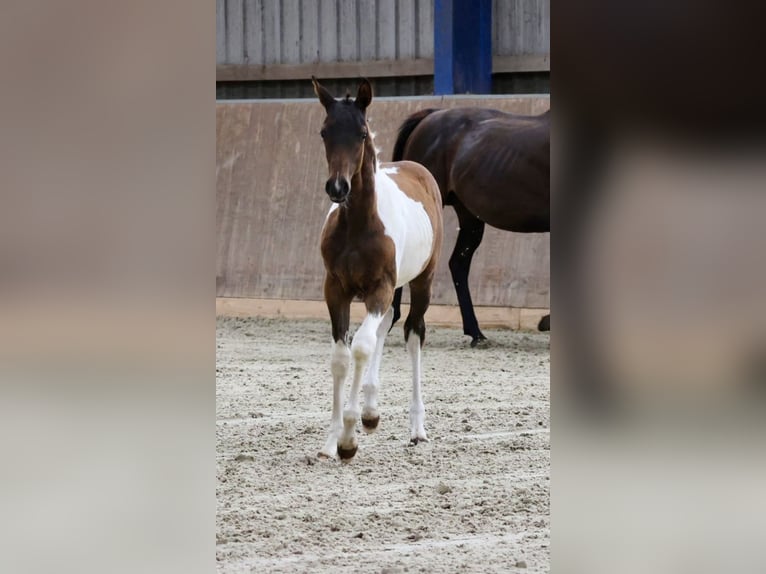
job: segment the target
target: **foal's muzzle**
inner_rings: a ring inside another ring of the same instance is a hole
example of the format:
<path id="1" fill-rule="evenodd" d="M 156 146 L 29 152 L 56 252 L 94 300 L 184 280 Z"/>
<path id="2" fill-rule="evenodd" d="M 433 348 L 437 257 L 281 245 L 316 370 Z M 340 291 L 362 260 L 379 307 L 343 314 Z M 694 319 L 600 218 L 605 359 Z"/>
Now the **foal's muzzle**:
<path id="1" fill-rule="evenodd" d="M 325 189 L 331 200 L 336 203 L 341 203 L 346 200 L 350 190 L 349 182 L 344 178 L 331 178 L 326 183 Z"/>

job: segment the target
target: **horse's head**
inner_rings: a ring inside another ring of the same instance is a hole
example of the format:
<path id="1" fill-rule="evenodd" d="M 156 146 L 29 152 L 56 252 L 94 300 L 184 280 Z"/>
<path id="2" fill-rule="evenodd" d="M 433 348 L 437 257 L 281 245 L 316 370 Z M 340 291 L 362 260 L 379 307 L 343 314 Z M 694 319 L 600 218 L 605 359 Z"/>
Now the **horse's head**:
<path id="1" fill-rule="evenodd" d="M 326 117 L 320 133 L 324 142 L 328 166 L 329 177 L 324 188 L 332 201 L 338 203 L 345 202 L 350 191 L 352 177 L 363 168 L 365 141 L 369 135 L 366 123 L 366 110 L 372 99 L 372 89 L 370 83 L 365 79 L 361 82 L 355 101 L 348 94 L 345 99 L 337 100 L 312 76 L 315 93 L 326 110 Z"/>

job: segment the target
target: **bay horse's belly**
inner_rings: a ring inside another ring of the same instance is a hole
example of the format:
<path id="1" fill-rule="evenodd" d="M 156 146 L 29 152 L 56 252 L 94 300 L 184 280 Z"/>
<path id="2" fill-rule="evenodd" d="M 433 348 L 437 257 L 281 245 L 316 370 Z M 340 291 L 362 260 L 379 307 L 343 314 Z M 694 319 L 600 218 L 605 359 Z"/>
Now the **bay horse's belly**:
<path id="1" fill-rule="evenodd" d="M 510 148 L 496 148 L 478 156 L 458 156 L 452 167 L 450 182 L 450 189 L 470 213 L 489 225 L 504 230 L 525 233 L 550 232 L 550 199 L 549 168 L 541 158 L 533 157 Z"/>
<path id="2" fill-rule="evenodd" d="M 375 179 L 378 214 L 385 228 L 385 233 L 394 241 L 397 273 L 396 287 L 400 287 L 419 276 L 433 256 L 434 244 L 434 229 L 424 205 L 408 196 L 390 176 L 398 173 L 396 166 L 378 169 Z"/>

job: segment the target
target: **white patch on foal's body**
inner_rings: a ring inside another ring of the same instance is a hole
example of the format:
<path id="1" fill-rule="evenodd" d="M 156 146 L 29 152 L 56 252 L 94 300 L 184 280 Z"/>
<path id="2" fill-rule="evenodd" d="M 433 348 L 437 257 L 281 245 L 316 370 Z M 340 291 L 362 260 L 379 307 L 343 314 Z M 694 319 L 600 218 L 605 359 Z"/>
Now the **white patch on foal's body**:
<path id="1" fill-rule="evenodd" d="M 385 232 L 395 243 L 397 276 L 396 287 L 401 286 L 416 278 L 423 270 L 431 257 L 434 240 L 434 231 L 429 217 L 423 205 L 406 195 L 390 176 L 399 172 L 397 167 L 385 167 L 377 170 L 375 178 L 378 214 L 385 228 Z"/>
<path id="2" fill-rule="evenodd" d="M 338 208 L 340 204 L 336 203 L 333 202 L 330 207 L 327 213 L 325 222 L 326 224 L 327 220 L 332 213 L 334 211 Z"/>

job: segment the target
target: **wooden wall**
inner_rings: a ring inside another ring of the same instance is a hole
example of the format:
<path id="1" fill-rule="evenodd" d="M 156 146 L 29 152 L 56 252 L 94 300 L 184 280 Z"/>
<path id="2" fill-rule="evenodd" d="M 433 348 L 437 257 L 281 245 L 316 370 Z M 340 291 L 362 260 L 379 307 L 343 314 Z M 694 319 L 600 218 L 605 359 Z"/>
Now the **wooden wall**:
<path id="1" fill-rule="evenodd" d="M 318 244 L 320 231 L 330 203 L 324 191 L 326 165 L 319 130 L 324 117 L 324 108 L 315 100 L 264 101 L 218 102 L 217 110 L 217 296 L 314 300 L 322 300 L 323 267 Z M 483 242 L 475 256 L 470 281 L 475 304 L 535 308 L 549 308 L 549 234 L 515 234 L 487 228 Z M 527 96 L 477 98 L 453 96 L 441 97 L 374 99 L 368 113 L 381 159 L 389 160 L 398 124 L 413 111 L 428 107 L 485 106 L 525 114 L 540 113 L 549 108 L 549 97 Z M 445 220 L 444 250 L 433 293 L 433 304 L 457 304 L 447 264 L 457 233 L 457 220 L 451 208 L 444 210 Z"/>
<path id="2" fill-rule="evenodd" d="M 434 0 L 216 0 L 217 81 L 220 85 L 219 97 L 309 97 L 302 80 L 313 74 L 328 81 L 328 87 L 337 88 L 331 79 L 365 76 L 378 79 L 379 93 L 398 94 L 433 93 Z M 546 72 L 550 70 L 550 0 L 493 0 L 493 73 Z"/>

